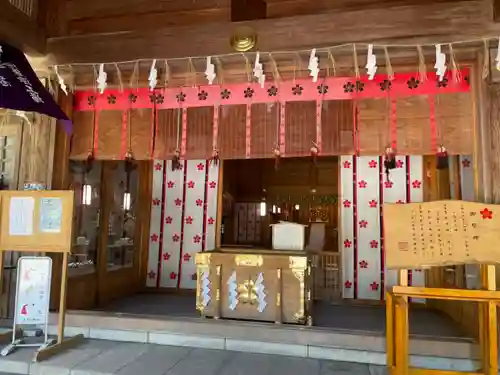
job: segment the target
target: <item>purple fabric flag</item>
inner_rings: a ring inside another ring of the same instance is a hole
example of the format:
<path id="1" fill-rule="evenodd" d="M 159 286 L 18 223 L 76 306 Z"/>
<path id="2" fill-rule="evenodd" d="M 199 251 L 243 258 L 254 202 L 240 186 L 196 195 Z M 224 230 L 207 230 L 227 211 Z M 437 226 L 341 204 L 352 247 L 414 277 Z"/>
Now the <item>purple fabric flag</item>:
<path id="1" fill-rule="evenodd" d="M 71 121 L 55 101 L 47 89 L 42 85 L 25 56 L 23 52 L 5 43 L 0 42 L 0 107 L 8 109 L 30 112 L 35 112 L 55 118 L 63 122 L 66 132 L 70 135 L 72 126 Z"/>

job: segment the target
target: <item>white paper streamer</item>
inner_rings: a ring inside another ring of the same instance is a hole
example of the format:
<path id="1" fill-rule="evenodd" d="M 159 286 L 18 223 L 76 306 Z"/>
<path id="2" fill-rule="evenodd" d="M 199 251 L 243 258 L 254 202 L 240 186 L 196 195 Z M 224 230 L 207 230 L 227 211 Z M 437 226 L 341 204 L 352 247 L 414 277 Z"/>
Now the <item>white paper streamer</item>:
<path id="1" fill-rule="evenodd" d="M 104 70 L 104 64 L 100 64 L 99 71 L 99 73 L 96 81 L 98 85 L 98 86 L 99 91 L 102 95 L 107 86 L 107 74 Z"/>
<path id="2" fill-rule="evenodd" d="M 317 82 L 319 73 L 319 61 L 317 56 L 316 55 L 316 49 L 312 49 L 310 55 L 308 69 L 310 72 L 310 76 L 313 77 L 313 82 Z"/>
<path id="3" fill-rule="evenodd" d="M 215 65 L 211 62 L 211 56 L 208 56 L 206 59 L 206 66 L 205 75 L 210 85 L 212 85 L 216 77 L 215 69 Z"/>
<path id="4" fill-rule="evenodd" d="M 376 56 L 373 52 L 373 44 L 369 44 L 368 47 L 367 59 L 367 63 L 365 67 L 367 70 L 368 78 L 369 80 L 373 80 L 374 76 L 376 73 L 377 69 L 376 60 Z"/>
<path id="5" fill-rule="evenodd" d="M 156 58 L 152 63 L 148 78 L 150 91 L 153 91 L 155 88 L 157 84 L 157 79 L 158 73 L 156 67 Z"/>

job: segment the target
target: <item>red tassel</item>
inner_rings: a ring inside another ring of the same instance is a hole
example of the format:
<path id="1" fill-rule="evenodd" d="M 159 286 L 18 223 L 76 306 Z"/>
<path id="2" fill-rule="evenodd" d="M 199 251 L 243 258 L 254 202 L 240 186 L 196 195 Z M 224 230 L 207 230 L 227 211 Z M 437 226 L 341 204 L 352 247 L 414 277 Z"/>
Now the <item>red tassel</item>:
<path id="1" fill-rule="evenodd" d="M 277 147 L 275 147 L 273 151 L 275 159 L 275 170 L 278 170 L 279 168 L 279 164 L 281 156 L 280 153 L 280 149 L 278 145 Z"/>
<path id="2" fill-rule="evenodd" d="M 312 141 L 313 145 L 310 150 L 310 152 L 312 159 L 313 163 L 316 164 L 317 162 L 317 158 L 319 153 L 319 149 L 318 145 L 314 142 L 313 143 Z"/>
<path id="3" fill-rule="evenodd" d="M 448 154 L 446 149 L 442 144 L 439 148 L 438 146 L 438 151 L 436 155 L 437 157 L 437 169 L 441 170 L 442 169 L 447 169 L 448 167 Z"/>
<path id="4" fill-rule="evenodd" d="M 217 149 L 215 148 L 214 147 L 212 154 L 211 162 L 216 166 L 219 164 L 219 154 Z"/>
<path id="5" fill-rule="evenodd" d="M 174 153 L 174 156 L 172 162 L 172 171 L 180 170 L 181 169 L 180 154 L 180 149 L 177 148 Z"/>

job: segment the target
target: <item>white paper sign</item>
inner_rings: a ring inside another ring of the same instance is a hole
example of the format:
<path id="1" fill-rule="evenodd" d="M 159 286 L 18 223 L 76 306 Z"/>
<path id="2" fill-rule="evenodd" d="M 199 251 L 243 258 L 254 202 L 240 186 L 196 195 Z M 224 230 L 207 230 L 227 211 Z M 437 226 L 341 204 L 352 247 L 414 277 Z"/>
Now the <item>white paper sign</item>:
<path id="1" fill-rule="evenodd" d="M 62 200 L 59 198 L 42 198 L 40 201 L 40 224 L 39 228 L 40 232 L 47 233 L 61 233 L 62 217 Z"/>
<path id="2" fill-rule="evenodd" d="M 16 293 L 15 316 L 15 325 L 44 325 L 47 323 L 49 308 L 51 279 L 52 259 L 49 257 L 21 257 L 18 262 L 18 269 Z"/>
<path id="3" fill-rule="evenodd" d="M 30 197 L 13 197 L 10 199 L 9 216 L 9 235 L 14 236 L 28 236 L 33 234 L 33 225 L 34 203 L 35 203 L 34 198 Z"/>

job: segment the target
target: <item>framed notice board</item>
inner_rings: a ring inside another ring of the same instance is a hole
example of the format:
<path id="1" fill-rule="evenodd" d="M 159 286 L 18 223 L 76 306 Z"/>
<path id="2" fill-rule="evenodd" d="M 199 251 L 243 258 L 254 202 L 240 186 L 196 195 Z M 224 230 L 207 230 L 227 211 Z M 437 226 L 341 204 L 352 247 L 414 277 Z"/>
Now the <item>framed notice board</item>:
<path id="1" fill-rule="evenodd" d="M 74 191 L 0 191 L 0 251 L 45 252 L 71 252 L 72 217 L 74 196 Z"/>
<path id="2" fill-rule="evenodd" d="M 500 264 L 500 205 L 449 200 L 422 203 L 400 204 L 384 204 L 384 234 L 386 261 L 386 266 L 390 269 L 405 269 L 464 264 Z"/>

